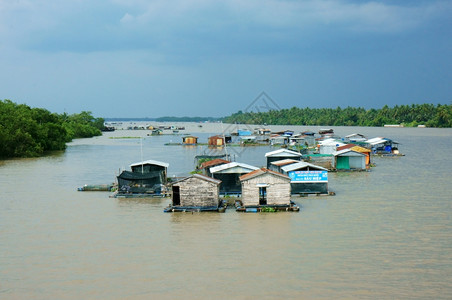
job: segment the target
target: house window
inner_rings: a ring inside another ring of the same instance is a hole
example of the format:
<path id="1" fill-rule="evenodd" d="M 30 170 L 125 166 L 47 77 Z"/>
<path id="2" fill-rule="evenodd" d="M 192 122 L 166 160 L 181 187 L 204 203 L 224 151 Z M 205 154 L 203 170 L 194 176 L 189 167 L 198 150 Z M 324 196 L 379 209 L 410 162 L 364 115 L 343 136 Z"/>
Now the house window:
<path id="1" fill-rule="evenodd" d="M 259 187 L 259 205 L 267 205 L 267 192 L 266 187 Z"/>

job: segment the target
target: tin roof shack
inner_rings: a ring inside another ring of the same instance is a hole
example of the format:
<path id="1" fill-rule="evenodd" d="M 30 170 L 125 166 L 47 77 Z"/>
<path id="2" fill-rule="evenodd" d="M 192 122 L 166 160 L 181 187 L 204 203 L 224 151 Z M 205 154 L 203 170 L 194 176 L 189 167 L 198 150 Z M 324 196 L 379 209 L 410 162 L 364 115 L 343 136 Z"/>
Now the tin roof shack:
<path id="1" fill-rule="evenodd" d="M 354 143 L 358 142 L 359 143 L 364 142 L 368 139 L 363 135 L 358 133 L 353 133 L 355 134 L 352 134 L 345 136 L 345 142 L 350 143 Z"/>
<path id="2" fill-rule="evenodd" d="M 287 165 L 292 164 L 299 162 L 298 160 L 290 159 L 282 159 L 284 160 L 280 160 L 272 162 L 271 162 L 270 166 L 270 170 L 277 172 L 282 173 L 281 169 L 282 167 Z"/>
<path id="3" fill-rule="evenodd" d="M 210 172 L 210 168 L 220 165 L 229 163 L 231 162 L 223 159 L 218 158 L 212 160 L 206 161 L 201 164 L 200 168 L 204 174 L 205 175 L 211 177 L 212 177 L 212 174 Z"/>
<path id="4" fill-rule="evenodd" d="M 171 205 L 164 210 L 165 212 L 190 211 L 215 211 L 224 212 L 224 208 L 221 204 L 219 196 L 219 188 L 221 181 L 216 179 L 199 174 L 195 174 L 191 176 L 175 182 L 172 185 L 172 198 Z"/>
<path id="5" fill-rule="evenodd" d="M 357 145 L 355 144 L 347 144 L 343 146 L 337 148 L 337 151 L 340 151 L 345 149 L 349 149 L 362 153 L 366 155 L 366 159 L 365 164 L 366 162 L 366 167 L 370 167 L 371 162 L 370 158 L 371 154 L 371 150 L 368 149 Z"/>
<path id="6" fill-rule="evenodd" d="M 344 146 L 345 144 L 335 139 L 331 138 L 326 138 L 328 139 L 319 140 L 318 142 L 319 154 L 332 154 L 336 151 L 337 147 Z"/>
<path id="7" fill-rule="evenodd" d="M 258 169 L 258 168 L 247 164 L 235 162 L 230 162 L 232 163 L 224 164 L 210 168 L 210 172 L 215 179 L 221 180 L 220 191 L 221 194 L 241 194 L 241 185 L 239 177 L 243 175 L 251 172 Z"/>
<path id="8" fill-rule="evenodd" d="M 373 154 L 388 155 L 404 155 L 399 152 L 399 151 L 398 147 L 399 143 L 391 140 L 391 139 L 381 137 L 377 137 L 377 138 L 370 139 L 365 142 L 371 150 Z"/>
<path id="9" fill-rule="evenodd" d="M 262 211 L 288 210 L 295 211 L 299 211 L 299 207 L 295 205 L 291 200 L 291 195 L 290 178 L 286 175 L 269 170 L 270 169 L 262 168 L 239 177 L 242 185 L 242 193 L 241 202 L 237 207 L 237 211 L 249 211 L 253 212 Z"/>
<path id="10" fill-rule="evenodd" d="M 212 136 L 208 138 L 208 145 L 210 146 L 221 147 L 225 145 L 225 138 L 223 136 L 215 135 L 217 136 Z"/>
<path id="11" fill-rule="evenodd" d="M 366 170 L 366 155 L 362 153 L 349 149 L 345 149 L 340 151 L 333 153 L 333 162 L 332 167 L 339 171 L 345 171 L 343 170 L 352 171 L 362 171 Z"/>
<path id="12" fill-rule="evenodd" d="M 291 159 L 299 161 L 301 160 L 302 155 L 301 153 L 286 149 L 277 149 L 279 150 L 272 151 L 265 154 L 266 160 L 267 158 L 267 168 L 271 168 L 271 162 L 277 161 L 285 159 Z"/>
<path id="13" fill-rule="evenodd" d="M 286 165 L 281 168 L 282 173 L 289 176 L 291 180 L 291 193 L 294 194 L 304 195 L 307 194 L 329 194 L 328 187 L 328 171 L 326 168 L 305 162 L 298 162 L 292 164 Z"/>
<path id="14" fill-rule="evenodd" d="M 136 163 L 130 165 L 132 171 L 124 171 L 117 177 L 118 185 L 118 191 L 115 196 L 128 196 L 132 197 L 140 194 L 147 195 L 160 195 L 162 191 L 162 187 L 167 181 L 167 169 L 169 165 L 168 163 L 161 162 L 153 160 L 149 160 Z"/>
<path id="15" fill-rule="evenodd" d="M 192 136 L 184 136 L 186 137 L 182 137 L 182 141 L 183 145 L 196 145 L 198 141 L 198 137 Z"/>

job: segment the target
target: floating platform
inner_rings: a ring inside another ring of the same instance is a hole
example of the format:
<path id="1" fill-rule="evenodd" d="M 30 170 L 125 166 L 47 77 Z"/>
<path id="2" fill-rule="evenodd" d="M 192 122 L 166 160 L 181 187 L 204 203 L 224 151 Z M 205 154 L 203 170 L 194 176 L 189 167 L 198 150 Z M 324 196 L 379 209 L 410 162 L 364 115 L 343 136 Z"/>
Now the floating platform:
<path id="1" fill-rule="evenodd" d="M 169 206 L 164 209 L 164 212 L 168 213 L 173 212 L 215 212 L 224 213 L 226 209 L 226 207 L 225 206 L 221 206 L 217 207 L 216 206 L 206 207 L 184 206 Z"/>
<path id="2" fill-rule="evenodd" d="M 241 201 L 236 201 L 235 205 L 236 207 L 236 211 L 239 212 L 250 212 L 254 213 L 261 212 L 275 212 L 282 211 L 299 212 L 300 208 L 295 203 L 291 201 L 290 205 L 267 205 L 247 206 L 243 206 L 241 205 Z"/>
<path id="3" fill-rule="evenodd" d="M 168 194 L 164 193 L 158 193 L 160 194 L 154 193 L 155 194 L 149 193 L 118 193 L 116 192 L 111 195 L 110 194 L 110 198 L 165 198 L 169 196 Z"/>
<path id="4" fill-rule="evenodd" d="M 84 185 L 84 186 L 77 189 L 79 191 L 106 191 L 111 192 L 114 185 L 112 184 L 100 184 L 98 185 Z"/>

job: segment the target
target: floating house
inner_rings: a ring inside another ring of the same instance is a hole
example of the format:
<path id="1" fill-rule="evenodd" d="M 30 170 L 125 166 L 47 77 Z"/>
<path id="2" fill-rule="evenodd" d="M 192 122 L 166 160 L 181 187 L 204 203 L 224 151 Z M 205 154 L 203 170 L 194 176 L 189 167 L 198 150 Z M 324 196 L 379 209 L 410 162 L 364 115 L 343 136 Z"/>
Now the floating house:
<path id="1" fill-rule="evenodd" d="M 352 134 L 345 136 L 344 141 L 348 143 L 364 142 L 368 139 L 363 135 L 358 133 L 353 133 L 355 134 Z"/>
<path id="2" fill-rule="evenodd" d="M 223 164 L 210 168 L 209 171 L 211 173 L 212 177 L 218 180 L 221 180 L 220 191 L 221 194 L 241 194 L 241 184 L 239 179 L 241 175 L 247 174 L 259 168 L 247 164 L 236 162 L 230 162 L 232 163 Z"/>
<path id="3" fill-rule="evenodd" d="M 340 147 L 345 145 L 346 144 L 333 138 L 325 138 L 327 139 L 319 140 L 318 142 L 318 146 L 317 144 L 319 154 L 333 154 L 337 149 L 337 147 Z"/>
<path id="4" fill-rule="evenodd" d="M 192 211 L 217 211 L 224 212 L 224 208 L 221 203 L 219 196 L 219 188 L 221 181 L 210 177 L 199 174 L 195 174 L 191 176 L 172 183 L 172 194 L 171 205 L 164 209 L 165 212 Z"/>
<path id="5" fill-rule="evenodd" d="M 271 130 L 266 128 L 257 128 L 254 130 L 255 134 L 262 135 L 267 135 L 271 134 Z"/>
<path id="6" fill-rule="evenodd" d="M 333 155 L 332 167 L 338 171 L 343 170 L 349 170 L 361 171 L 366 170 L 366 154 L 362 153 L 349 149 L 345 149 L 340 151 L 336 151 Z"/>
<path id="7" fill-rule="evenodd" d="M 285 159 L 291 159 L 299 161 L 301 160 L 302 154 L 298 152 L 286 149 L 277 149 L 279 150 L 272 151 L 265 154 L 265 155 L 267 162 L 267 167 L 269 170 L 271 166 L 271 162 L 277 161 Z"/>
<path id="8" fill-rule="evenodd" d="M 264 210 L 270 208 L 277 210 L 285 210 L 298 211 L 299 209 L 291 200 L 291 193 L 290 178 L 286 175 L 269 170 L 265 168 L 261 168 L 240 177 L 240 179 L 242 186 L 242 192 L 241 203 L 237 207 L 237 211 L 251 211 L 255 212 Z"/>
<path id="9" fill-rule="evenodd" d="M 282 135 L 278 134 L 272 134 L 269 138 L 270 144 L 273 145 L 285 145 L 289 143 L 289 136 Z"/>
<path id="10" fill-rule="evenodd" d="M 132 171 L 124 171 L 117 177 L 118 185 L 118 190 L 115 196 L 136 196 L 140 194 L 147 195 L 161 195 L 163 185 L 167 182 L 167 169 L 169 165 L 168 163 L 161 162 L 153 160 L 148 160 L 146 161 L 140 162 L 130 165 Z"/>
<path id="11" fill-rule="evenodd" d="M 289 176 L 291 185 L 291 194 L 298 194 L 302 195 L 307 194 L 328 194 L 328 171 L 326 168 L 302 161 L 282 166 L 280 171 L 285 175 Z"/>
<path id="12" fill-rule="evenodd" d="M 192 136 L 186 136 L 182 138 L 182 141 L 183 145 L 196 145 L 198 141 L 198 137 Z"/>
<path id="13" fill-rule="evenodd" d="M 211 146 L 220 146 L 220 147 L 225 145 L 225 138 L 223 136 L 217 135 L 216 136 L 212 136 L 208 138 L 208 145 Z"/>
<path id="14" fill-rule="evenodd" d="M 201 164 L 200 168 L 206 176 L 212 177 L 212 175 L 210 172 L 210 168 L 220 165 L 230 163 L 230 161 L 218 158 L 216 159 L 210 160 L 205 162 Z"/>
<path id="15" fill-rule="evenodd" d="M 281 168 L 287 165 L 293 164 L 299 162 L 298 160 L 290 159 L 282 159 L 284 160 L 274 161 L 270 163 L 270 167 L 269 169 L 276 172 L 282 173 Z"/>
<path id="16" fill-rule="evenodd" d="M 339 147 L 337 147 L 337 151 L 341 151 L 346 149 L 350 149 L 354 151 L 362 153 L 366 155 L 365 164 L 366 162 L 366 167 L 369 167 L 371 162 L 371 158 L 370 160 L 371 154 L 371 150 L 367 148 L 362 147 L 355 144 L 346 144 L 346 145 Z"/>
<path id="17" fill-rule="evenodd" d="M 238 129 L 237 132 L 238 136 L 248 136 L 252 134 L 252 131 L 247 129 Z"/>
<path id="18" fill-rule="evenodd" d="M 398 148 L 399 143 L 391 140 L 391 139 L 381 137 L 377 137 L 377 138 L 370 139 L 366 141 L 365 142 L 365 143 L 371 150 L 373 154 L 394 155 L 401 155 Z"/>

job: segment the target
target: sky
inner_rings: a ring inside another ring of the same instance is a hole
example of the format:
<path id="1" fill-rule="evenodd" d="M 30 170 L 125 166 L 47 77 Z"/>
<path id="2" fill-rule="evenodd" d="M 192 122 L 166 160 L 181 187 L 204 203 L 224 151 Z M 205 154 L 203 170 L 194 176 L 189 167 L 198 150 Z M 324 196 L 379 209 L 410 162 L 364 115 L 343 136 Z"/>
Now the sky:
<path id="1" fill-rule="evenodd" d="M 198 0 L 0 0 L 0 99 L 47 109 L 52 112 L 71 114 L 89 110 L 96 117 L 112 118 L 117 117 L 208 116 L 216 117 L 227 116 L 240 110 L 247 111 L 263 94 L 274 108 L 308 107 L 315 108 L 358 107 L 371 108 L 428 103 L 439 104 L 452 104 L 452 0 L 245 0 L 216 1 Z"/>

